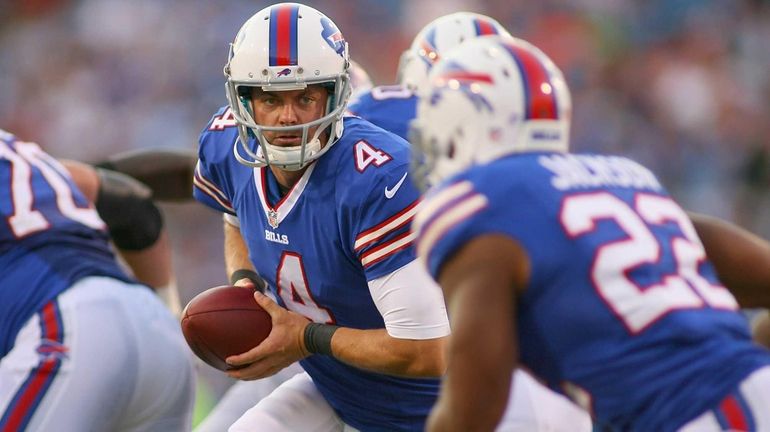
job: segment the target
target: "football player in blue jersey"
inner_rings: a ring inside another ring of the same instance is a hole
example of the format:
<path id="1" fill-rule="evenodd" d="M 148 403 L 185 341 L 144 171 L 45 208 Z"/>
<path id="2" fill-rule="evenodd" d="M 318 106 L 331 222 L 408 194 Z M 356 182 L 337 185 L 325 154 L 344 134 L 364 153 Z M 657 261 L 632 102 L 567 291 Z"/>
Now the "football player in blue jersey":
<path id="1" fill-rule="evenodd" d="M 761 249 L 759 254 L 715 250 L 712 266 L 692 222 L 647 168 L 620 156 L 567 153 L 571 108 L 569 91 L 560 71 L 542 51 L 520 39 L 489 36 L 465 42 L 434 66 L 429 87 L 422 93 L 414 128 L 414 175 L 422 183 L 437 185 L 428 192 L 414 221 L 418 255 L 444 290 L 453 331 L 449 344 L 449 369 L 427 428 L 431 431 L 489 430 L 497 423 L 505 406 L 508 390 L 506 379 L 516 365 L 524 365 L 553 389 L 563 392 L 593 415 L 596 427 L 602 430 L 657 431 L 770 431 L 770 352 L 752 343 L 745 317 L 738 312 L 738 302 L 717 277 L 718 270 L 747 256 L 768 256 L 766 248 L 736 236 L 729 240 L 721 234 L 721 245 L 744 250 Z M 745 307 L 769 306 L 767 264 L 745 271 L 724 272 L 725 281 Z"/>
<path id="2" fill-rule="evenodd" d="M 85 164 L 72 161 L 62 161 L 72 173 L 81 189 L 91 200 L 96 200 L 100 177 L 115 178 L 114 171 L 127 175 L 141 183 L 131 183 L 136 190 L 126 198 L 151 195 L 153 199 L 162 202 L 180 202 L 193 199 L 191 194 L 194 169 L 197 159 L 197 153 L 191 150 L 171 148 L 143 148 L 113 155 L 107 159 L 96 164 L 97 169 Z M 195 427 L 196 432 L 219 432 L 225 430 L 245 412 L 284 381 L 302 370 L 297 364 L 286 368 L 273 376 L 255 381 L 239 381 L 232 385 L 207 415 L 204 420 Z M 133 247 L 129 250 L 119 248 L 120 254 L 130 265 L 137 279 L 153 287 L 156 292 L 177 316 L 181 310 L 178 293 L 171 269 L 169 244 L 165 235 L 159 235 L 155 243 L 138 251 Z M 130 229 L 153 226 L 160 214 L 156 208 L 145 222 L 141 216 L 137 219 L 135 212 L 125 213 L 126 209 L 144 209 L 153 203 L 143 199 L 138 206 L 136 202 L 126 205 L 102 204 L 102 209 L 109 212 L 107 216 L 114 216 L 116 228 L 119 233 L 125 233 Z M 349 73 L 352 98 L 358 93 L 369 91 L 372 87 L 371 77 L 362 66 L 351 60 Z M 128 237 L 135 238 L 142 233 L 128 233 Z M 86 189 L 92 191 L 90 198 Z"/>
<path id="3" fill-rule="evenodd" d="M 225 430 L 241 416 L 248 409 L 255 405 L 263 398 L 268 395 L 283 382 L 302 371 L 298 362 L 271 376 L 253 381 L 236 381 L 219 400 L 216 405 L 200 424 L 195 427 L 195 432 L 219 432 Z M 349 69 L 351 93 L 351 101 L 358 94 L 369 91 L 373 85 L 369 73 L 359 64 L 351 59 Z M 192 182 L 192 170 L 190 170 L 189 182 Z M 186 192 L 189 197 L 189 191 L 192 186 Z"/>
<path id="4" fill-rule="evenodd" d="M 506 29 L 491 17 L 469 12 L 455 12 L 435 19 L 422 28 L 415 37 L 409 49 L 402 54 L 399 64 L 397 85 L 375 87 L 369 91 L 361 94 L 351 105 L 348 111 L 365 119 L 389 131 L 406 138 L 410 123 L 415 117 L 419 89 L 427 86 L 429 73 L 434 64 L 448 51 L 465 41 L 488 35 L 510 35 Z M 504 417 L 498 425 L 498 431 L 522 431 L 581 432 L 590 431 L 592 427 L 589 416 L 563 397 L 545 388 L 520 368 L 514 374 L 515 381 Z"/>
<path id="5" fill-rule="evenodd" d="M 246 353 L 227 359 L 236 369 L 228 373 L 238 379 L 256 379 L 268 376 L 299 360 L 304 370 L 272 392 L 231 427 L 231 431 L 248 430 L 421 430 L 438 393 L 439 377 L 445 372 L 444 343 L 450 329 L 439 287 L 416 264 L 409 225 L 420 200 L 419 192 L 408 177 L 409 151 L 407 142 L 358 118 L 343 116 L 350 93 L 348 45 L 336 24 L 317 10 L 300 4 L 285 3 L 267 7 L 248 20 L 235 37 L 226 69 L 228 105 L 219 110 L 201 134 L 194 193 L 196 199 L 225 213 L 225 259 L 234 282 L 249 288 L 258 285 L 248 281 L 264 279 L 280 304 L 257 292 L 255 298 L 273 317 L 273 330 L 263 343 Z"/>
<path id="6" fill-rule="evenodd" d="M 94 430 L 189 430 L 194 396 L 194 380 L 191 359 L 176 320 L 147 286 L 140 285 L 125 273 L 112 253 L 108 228 L 117 247 L 131 255 L 129 264 L 141 266 L 144 251 L 155 257 L 162 256 L 161 227 L 155 207 L 141 188 L 115 173 L 103 173 L 100 179 L 86 178 L 97 173 L 70 163 L 65 167 L 33 143 L 24 142 L 6 131 L 0 131 L 0 208 L 5 222 L 0 229 L 0 338 L 0 431 Z M 160 270 L 146 268 L 136 273 L 149 283 L 162 284 L 166 275 Z M 76 182 L 87 190 L 88 198 L 97 199 L 96 209 L 76 186 Z M 129 219 L 146 224 L 131 227 L 124 223 Z M 102 219 L 95 210 L 105 211 Z"/>

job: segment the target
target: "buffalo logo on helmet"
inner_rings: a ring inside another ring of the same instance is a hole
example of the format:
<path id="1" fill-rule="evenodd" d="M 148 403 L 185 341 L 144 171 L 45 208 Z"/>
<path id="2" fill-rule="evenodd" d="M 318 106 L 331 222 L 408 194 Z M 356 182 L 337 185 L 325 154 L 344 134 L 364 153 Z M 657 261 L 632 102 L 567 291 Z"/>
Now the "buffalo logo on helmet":
<path id="1" fill-rule="evenodd" d="M 284 69 L 278 72 L 277 75 L 279 77 L 283 76 L 287 76 L 291 74 L 291 69 L 288 68 L 284 68 Z"/>
<path id="2" fill-rule="evenodd" d="M 323 30 L 321 36 L 339 55 L 344 57 L 344 54 L 346 50 L 346 42 L 342 34 L 332 21 L 325 17 L 320 19 Z"/>
<path id="3" fill-rule="evenodd" d="M 430 102 L 434 105 L 439 101 L 441 92 L 448 89 L 461 91 L 473 103 L 477 110 L 485 109 L 492 113 L 494 110 L 490 102 L 485 98 L 481 92 L 481 85 L 490 85 L 494 84 L 494 79 L 490 74 L 482 72 L 475 72 L 467 70 L 461 65 L 455 62 L 450 62 L 434 77 L 434 83 L 436 86 L 436 90 L 431 97 Z"/>

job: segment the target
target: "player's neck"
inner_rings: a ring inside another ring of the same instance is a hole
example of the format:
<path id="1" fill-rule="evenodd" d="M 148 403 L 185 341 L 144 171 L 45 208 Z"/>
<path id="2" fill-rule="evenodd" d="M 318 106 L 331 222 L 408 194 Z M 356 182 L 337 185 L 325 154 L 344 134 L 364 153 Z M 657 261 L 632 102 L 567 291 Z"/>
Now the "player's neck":
<path id="1" fill-rule="evenodd" d="M 307 166 L 297 171 L 288 171 L 284 170 L 271 166 L 271 170 L 275 177 L 280 188 L 281 196 L 286 195 L 291 189 L 301 178 L 304 173 L 307 169 Z"/>

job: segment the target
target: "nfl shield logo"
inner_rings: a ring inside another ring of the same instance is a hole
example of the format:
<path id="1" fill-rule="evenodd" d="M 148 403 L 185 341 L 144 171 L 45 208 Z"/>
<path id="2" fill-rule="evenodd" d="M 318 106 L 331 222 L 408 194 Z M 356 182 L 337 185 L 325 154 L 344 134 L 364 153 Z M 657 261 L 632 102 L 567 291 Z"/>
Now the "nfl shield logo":
<path id="1" fill-rule="evenodd" d="M 278 215 L 276 211 L 272 209 L 269 209 L 267 213 L 268 221 L 269 225 L 273 228 L 278 228 L 279 224 L 278 219 Z"/>

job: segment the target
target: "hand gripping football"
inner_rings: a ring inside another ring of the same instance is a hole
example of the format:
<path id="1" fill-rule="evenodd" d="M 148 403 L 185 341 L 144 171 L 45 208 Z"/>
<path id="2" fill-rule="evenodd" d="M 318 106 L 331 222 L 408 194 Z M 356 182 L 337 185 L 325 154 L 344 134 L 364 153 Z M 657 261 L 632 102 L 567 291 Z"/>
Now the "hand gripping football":
<path id="1" fill-rule="evenodd" d="M 255 347 L 268 336 L 272 328 L 271 316 L 254 301 L 251 289 L 234 286 L 221 286 L 209 289 L 199 294 L 190 301 L 182 312 L 181 325 L 183 334 L 192 351 L 207 364 L 224 371 L 234 368 L 224 361 L 229 356 L 243 353 Z"/>

